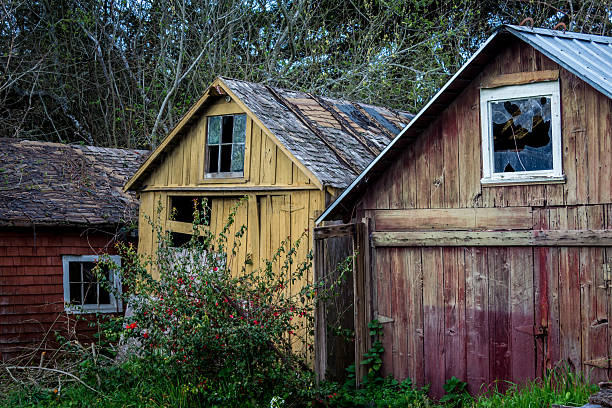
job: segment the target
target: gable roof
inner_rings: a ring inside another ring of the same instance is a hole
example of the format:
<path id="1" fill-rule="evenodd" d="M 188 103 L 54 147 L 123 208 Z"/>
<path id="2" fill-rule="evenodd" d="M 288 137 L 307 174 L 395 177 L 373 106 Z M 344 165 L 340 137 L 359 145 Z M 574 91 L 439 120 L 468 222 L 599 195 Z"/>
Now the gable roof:
<path id="1" fill-rule="evenodd" d="M 0 139 L 0 225 L 11 226 L 51 225 L 88 226 L 114 225 L 129 222 L 137 216 L 138 201 L 133 193 L 124 193 L 121 189 L 128 177 L 132 175 L 147 155 L 148 151 L 142 150 L 131 150 L 71 145 L 15 139 Z"/>
<path id="2" fill-rule="evenodd" d="M 525 27 L 512 25 L 504 25 L 491 35 L 469 59 L 416 115 L 413 119 L 383 151 L 343 192 L 324 212 L 316 221 L 317 223 L 337 217 L 351 210 L 353 205 L 359 198 L 367 186 L 368 182 L 380 175 L 401 151 L 415 140 L 474 79 L 498 52 L 510 42 L 519 39 L 525 42 L 608 97 L 612 99 L 612 37 L 563 32 L 549 29 Z"/>
<path id="3" fill-rule="evenodd" d="M 214 98 L 227 93 L 272 136 L 274 140 L 298 166 L 306 170 L 309 175 L 315 178 L 319 185 L 344 188 L 380 153 L 411 119 L 413 115 L 402 111 L 338 99 L 317 96 L 312 94 L 276 88 L 262 84 L 220 77 L 216 79 L 206 92 L 158 147 L 123 189 L 139 189 L 146 176 L 163 158 L 163 152 L 180 141 L 180 137 L 208 106 Z"/>

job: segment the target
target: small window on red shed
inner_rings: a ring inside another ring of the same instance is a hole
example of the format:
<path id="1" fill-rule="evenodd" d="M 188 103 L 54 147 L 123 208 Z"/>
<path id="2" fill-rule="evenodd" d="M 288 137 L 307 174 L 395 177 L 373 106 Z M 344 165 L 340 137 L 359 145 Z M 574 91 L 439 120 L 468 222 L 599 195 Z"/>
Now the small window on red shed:
<path id="1" fill-rule="evenodd" d="M 122 311 L 122 301 L 115 295 L 121 293 L 121 288 L 119 276 L 115 271 L 105 267 L 101 268 L 101 277 L 94 269 L 100 257 L 94 255 L 82 255 L 78 256 L 66 255 L 63 259 L 63 278 L 65 310 L 70 313 L 118 312 Z M 121 261 L 119 256 L 109 256 L 113 263 L 120 267 Z M 112 287 L 109 288 L 103 281 L 109 282 Z"/>

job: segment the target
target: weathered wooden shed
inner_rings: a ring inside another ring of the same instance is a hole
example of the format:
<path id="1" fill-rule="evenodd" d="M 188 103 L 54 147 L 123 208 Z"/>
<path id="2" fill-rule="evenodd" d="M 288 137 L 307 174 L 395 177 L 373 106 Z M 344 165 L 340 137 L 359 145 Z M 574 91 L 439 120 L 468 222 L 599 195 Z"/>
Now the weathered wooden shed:
<path id="1" fill-rule="evenodd" d="M 156 239 L 147 218 L 157 219 L 156 211 L 160 203 L 162 209 L 159 221 L 164 230 L 173 233 L 175 245 L 190 238 L 193 198 L 206 198 L 210 207 L 209 221 L 212 232 L 220 232 L 232 207 L 240 197 L 247 196 L 247 202 L 238 210 L 234 228 L 244 225 L 248 228 L 236 257 L 231 260 L 230 269 L 238 272 L 248 258 L 253 262 L 247 268 L 259 268 L 263 259 L 270 259 L 283 240 L 290 239 L 292 243 L 306 231 L 306 237 L 299 249 L 297 261 L 304 261 L 312 245 L 310 231 L 314 220 L 337 193 L 346 187 L 384 148 L 409 121 L 410 115 L 400 111 L 271 87 L 266 85 L 225 78 L 217 78 L 125 186 L 125 190 L 137 191 L 140 195 L 139 252 L 152 255 L 156 247 Z"/>
<path id="2" fill-rule="evenodd" d="M 472 393 L 497 379 L 518 382 L 541 375 L 546 369 L 565 362 L 577 370 L 589 371 L 593 381 L 609 378 L 611 371 L 612 333 L 609 323 L 611 317 L 612 258 L 612 38 L 517 26 L 504 26 L 495 32 L 390 144 L 316 221 L 345 220 L 359 227 L 343 227 L 364 242 L 360 269 L 356 270 L 355 291 L 357 360 L 367 347 L 368 337 L 361 328 L 369 319 L 376 317 L 384 324 L 384 372 L 399 378 L 411 377 L 418 384 L 431 384 L 433 395 L 441 396 L 443 383 L 453 375 L 467 382 Z M 340 227 L 320 227 L 314 233 L 327 238 Z"/>
<path id="3" fill-rule="evenodd" d="M 133 174 L 148 152 L 139 150 L 129 150 L 69 145 L 13 139 L 0 139 L 0 360 L 5 360 L 34 349 L 41 351 L 54 344 L 54 331 L 71 340 L 88 341 L 96 328 L 87 327 L 87 315 L 91 313 L 115 313 L 123 311 L 120 299 L 116 299 L 99 285 L 91 270 L 98 255 L 115 253 L 114 243 L 120 239 L 135 240 L 125 229 L 136 220 L 138 203 L 133 193 L 124 193 L 121 189 L 128 177 Z M 75 320 L 76 314 L 86 318 L 79 321 Z M 120 281 L 114 283 L 120 288 Z"/>

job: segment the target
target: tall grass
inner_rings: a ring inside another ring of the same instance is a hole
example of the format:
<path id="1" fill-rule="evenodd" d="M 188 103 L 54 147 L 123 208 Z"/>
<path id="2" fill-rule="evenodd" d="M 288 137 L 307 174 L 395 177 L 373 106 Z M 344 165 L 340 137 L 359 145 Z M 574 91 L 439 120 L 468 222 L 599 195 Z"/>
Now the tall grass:
<path id="1" fill-rule="evenodd" d="M 588 402 L 588 397 L 597 391 L 597 387 L 591 384 L 587 374 L 572 372 L 568 367 L 562 367 L 550 371 L 544 378 L 530 381 L 522 385 L 513 384 L 503 393 L 494 388 L 475 398 L 472 404 L 472 408 L 487 408 L 491 407 L 502 408 L 534 408 L 549 407 L 553 404 L 559 404 L 571 406 L 582 406 Z"/>

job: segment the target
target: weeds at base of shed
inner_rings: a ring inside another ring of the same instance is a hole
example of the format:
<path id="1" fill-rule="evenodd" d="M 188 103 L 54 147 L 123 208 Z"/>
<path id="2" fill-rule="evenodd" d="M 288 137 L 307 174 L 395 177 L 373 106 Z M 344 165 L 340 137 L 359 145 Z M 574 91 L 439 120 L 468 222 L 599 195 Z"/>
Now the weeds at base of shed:
<path id="1" fill-rule="evenodd" d="M 505 392 L 500 392 L 494 384 L 485 392 L 473 400 L 471 408 L 487 408 L 491 407 L 508 408 L 549 407 L 554 404 L 580 407 L 587 403 L 589 396 L 597 391 L 598 387 L 590 383 L 588 373 L 584 373 L 572 371 L 568 366 L 561 366 L 551 370 L 541 379 L 531 380 L 522 386 L 511 382 Z"/>

